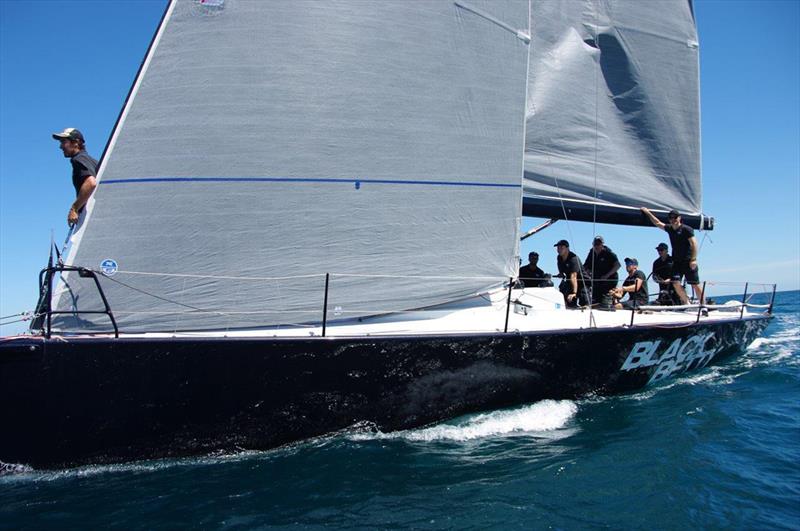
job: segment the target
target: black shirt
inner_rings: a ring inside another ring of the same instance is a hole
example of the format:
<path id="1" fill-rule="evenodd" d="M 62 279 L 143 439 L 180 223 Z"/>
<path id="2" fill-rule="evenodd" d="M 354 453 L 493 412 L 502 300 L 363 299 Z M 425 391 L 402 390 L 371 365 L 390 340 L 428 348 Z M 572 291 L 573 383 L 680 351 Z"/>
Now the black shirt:
<path id="1" fill-rule="evenodd" d="M 71 158 L 72 170 L 72 181 L 76 191 L 76 196 L 77 196 L 84 181 L 90 176 L 96 176 L 97 172 L 97 161 L 88 154 L 85 150 L 82 150 Z"/>
<path id="2" fill-rule="evenodd" d="M 618 262 L 618 257 L 611 249 L 604 245 L 601 251 L 593 256 L 594 250 L 590 249 L 583 266 L 586 271 L 593 271 L 592 277 L 596 280 L 610 272 L 613 268 L 614 264 Z M 619 278 L 616 271 L 614 274 L 610 275 L 607 280 L 616 282 Z"/>
<path id="3" fill-rule="evenodd" d="M 523 281 L 526 287 L 542 287 L 542 285 L 545 281 L 545 273 L 539 267 L 533 268 L 529 264 L 520 268 L 518 277 Z"/>
<path id="4" fill-rule="evenodd" d="M 635 284 L 636 279 L 642 280 L 642 287 L 637 291 L 628 293 L 631 301 L 636 301 L 636 306 L 646 305 L 648 301 L 648 289 L 645 275 L 642 271 L 637 269 L 634 273 L 626 278 L 622 285 L 624 287 L 630 286 Z"/>
<path id="5" fill-rule="evenodd" d="M 672 249 L 672 254 L 674 261 L 689 261 L 692 257 L 691 246 L 689 242 L 692 237 L 694 237 L 694 232 L 692 228 L 684 224 L 680 225 L 677 230 L 673 229 L 671 225 L 668 224 L 664 226 L 664 230 L 668 233 Z"/>
<path id="6" fill-rule="evenodd" d="M 565 261 L 559 254 L 557 257 L 557 265 L 560 276 L 562 273 L 567 279 L 573 271 L 578 273 L 578 280 L 581 281 L 582 277 L 581 265 L 579 260 L 573 252 L 570 251 Z"/>
<path id="7" fill-rule="evenodd" d="M 662 281 L 669 281 L 672 276 L 673 261 L 671 255 L 667 255 L 664 261 L 660 257 L 653 262 L 652 275 L 653 280 L 657 282 Z"/>

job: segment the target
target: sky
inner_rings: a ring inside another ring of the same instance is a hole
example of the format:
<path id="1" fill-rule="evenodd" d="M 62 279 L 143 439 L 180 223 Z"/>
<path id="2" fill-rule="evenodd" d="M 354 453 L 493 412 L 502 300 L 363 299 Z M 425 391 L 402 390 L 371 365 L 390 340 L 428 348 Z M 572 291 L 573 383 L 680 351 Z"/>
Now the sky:
<path id="1" fill-rule="evenodd" d="M 50 135 L 67 127 L 77 127 L 86 135 L 88 151 L 99 159 L 165 7 L 165 0 L 28 1 L 0 0 L 0 318 L 33 309 L 36 301 L 38 272 L 46 265 L 51 235 L 60 247 L 67 234 L 66 213 L 74 197 L 70 167 Z M 778 290 L 800 290 L 800 0 L 695 0 L 701 55 L 701 118 L 704 213 L 716 217 L 716 230 L 698 233 L 701 280 L 709 281 L 708 294 L 742 293 L 744 282 L 778 284 Z M 637 257 L 647 273 L 656 256 L 655 245 L 667 238 L 655 228 L 627 227 L 561 221 L 522 243 L 521 257 L 533 249 L 541 253 L 540 266 L 547 272 L 555 272 L 555 242 L 565 237 L 582 259 L 598 233 L 620 257 Z M 20 332 L 25 324 L 0 327 L 0 336 Z M 523 223 L 523 232 L 544 221 L 528 217 Z"/>

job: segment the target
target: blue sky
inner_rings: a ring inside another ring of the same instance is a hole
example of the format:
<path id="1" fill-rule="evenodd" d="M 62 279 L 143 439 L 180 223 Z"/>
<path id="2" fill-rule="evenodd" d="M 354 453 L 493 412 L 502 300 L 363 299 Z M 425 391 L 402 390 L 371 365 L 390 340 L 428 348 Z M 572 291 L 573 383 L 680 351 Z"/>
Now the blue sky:
<path id="1" fill-rule="evenodd" d="M 37 295 L 37 274 L 46 262 L 51 230 L 60 246 L 66 235 L 66 213 L 74 197 L 69 166 L 49 134 L 70 126 L 80 128 L 86 136 L 89 152 L 99 158 L 165 6 L 163 0 L 109 1 L 0 1 L 0 317 L 32 309 Z M 704 211 L 716 218 L 716 230 L 699 234 L 701 278 L 716 282 L 708 290 L 713 294 L 740 292 L 744 281 L 778 283 L 780 290 L 800 289 L 800 1 L 696 0 L 695 7 L 701 42 L 702 132 Z M 523 243 L 522 256 L 534 249 L 541 253 L 540 265 L 547 271 L 555 270 L 553 243 L 562 238 L 569 239 L 578 255 L 585 256 L 594 233 L 601 234 L 620 257 L 637 256 L 647 269 L 655 256 L 654 246 L 666 236 L 655 229 L 561 222 Z M 18 325 L 0 328 L 0 335 L 21 330 Z M 522 230 L 538 225 L 542 220 L 526 219 Z"/>

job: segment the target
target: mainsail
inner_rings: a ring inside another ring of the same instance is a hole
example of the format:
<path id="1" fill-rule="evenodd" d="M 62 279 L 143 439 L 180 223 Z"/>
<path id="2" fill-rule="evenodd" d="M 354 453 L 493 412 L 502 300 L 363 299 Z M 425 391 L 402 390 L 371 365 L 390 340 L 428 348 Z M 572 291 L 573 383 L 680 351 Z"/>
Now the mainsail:
<path id="1" fill-rule="evenodd" d="M 527 118 L 524 191 L 524 215 L 621 224 L 649 224 L 637 207 L 644 206 L 663 212 L 676 208 L 694 227 L 712 228 L 712 219 L 702 217 L 699 121 L 698 39 L 691 0 L 551 0 L 532 3 L 531 24 L 532 33 Z"/>
<path id="2" fill-rule="evenodd" d="M 331 273 L 328 306 L 331 320 L 435 305 L 484 291 L 514 274 L 517 268 L 530 10 L 526 0 L 454 2 L 450 0 L 406 1 L 269 2 L 175 0 L 169 6 L 104 156 L 97 189 L 66 263 L 108 272 L 100 281 L 123 331 L 217 330 L 321 321 L 326 273 Z M 75 274 L 65 274 L 56 309 L 62 311 L 101 309 L 94 285 Z M 98 331 L 110 328 L 104 315 L 69 313 L 54 317 L 54 329 Z"/>

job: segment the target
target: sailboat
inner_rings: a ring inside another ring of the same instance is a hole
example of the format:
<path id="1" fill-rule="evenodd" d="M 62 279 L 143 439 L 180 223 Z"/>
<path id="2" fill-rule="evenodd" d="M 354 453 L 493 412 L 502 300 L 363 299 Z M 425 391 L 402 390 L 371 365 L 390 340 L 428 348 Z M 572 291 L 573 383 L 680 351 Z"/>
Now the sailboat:
<path id="1" fill-rule="evenodd" d="M 528 288 L 516 283 L 522 216 L 636 225 L 649 223 L 637 208 L 645 204 L 661 217 L 678 207 L 688 225 L 710 230 L 714 220 L 702 214 L 699 154 L 698 46 L 691 2 L 474 0 L 295 2 L 249 2 L 233 0 L 172 0 L 166 9 L 102 157 L 96 191 L 73 234 L 65 262 L 43 270 L 41 285 L 48 301 L 40 331 L 0 341 L 0 402 L 7 431 L 0 439 L 0 461 L 44 468 L 268 448 L 357 426 L 389 431 L 416 427 L 471 412 L 541 400 L 626 392 L 724 358 L 755 339 L 769 322 L 771 310 L 742 303 L 651 311 L 568 310 L 555 287 Z"/>

